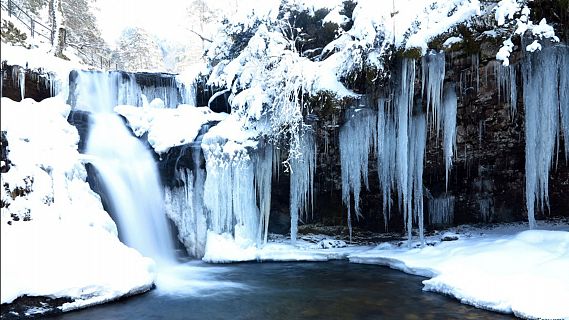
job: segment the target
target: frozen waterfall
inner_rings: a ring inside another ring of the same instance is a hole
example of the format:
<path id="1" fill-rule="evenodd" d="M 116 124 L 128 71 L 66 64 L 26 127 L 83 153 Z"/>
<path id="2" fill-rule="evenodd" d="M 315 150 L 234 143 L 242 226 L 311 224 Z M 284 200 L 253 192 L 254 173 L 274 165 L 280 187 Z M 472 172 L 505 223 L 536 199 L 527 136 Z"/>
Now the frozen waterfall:
<path id="1" fill-rule="evenodd" d="M 560 131 L 564 134 L 566 155 L 568 150 L 569 124 L 568 114 L 569 110 L 569 47 L 565 45 L 548 45 L 538 52 L 524 52 L 524 58 L 522 66 L 525 114 L 526 162 L 525 166 L 526 172 L 526 204 L 530 228 L 536 228 L 535 213 L 536 205 L 542 211 L 549 206 L 549 175 L 556 151 L 555 145 L 559 143 Z"/>
<path id="2" fill-rule="evenodd" d="M 422 88 L 423 96 L 426 96 L 427 116 L 431 111 L 432 125 L 435 129 L 437 136 L 440 129 L 441 121 L 441 109 L 443 101 L 443 84 L 445 76 L 445 52 L 440 52 L 431 51 L 422 57 Z"/>
<path id="3" fill-rule="evenodd" d="M 306 220 L 308 211 L 313 211 L 313 188 L 314 174 L 316 166 L 316 146 L 314 134 L 311 128 L 304 130 L 303 134 L 299 137 L 300 141 L 300 149 L 301 153 L 297 156 L 291 159 L 290 188 L 291 242 L 294 243 L 297 237 L 298 221 L 303 218 Z"/>
<path id="4" fill-rule="evenodd" d="M 350 241 L 352 236 L 351 207 L 351 194 L 353 194 L 354 211 L 357 219 L 361 216 L 360 207 L 360 195 L 362 182 L 369 190 L 368 174 L 369 170 L 368 165 L 370 153 L 374 153 L 377 145 L 377 116 L 375 112 L 370 109 L 364 108 L 346 110 L 346 122 L 341 129 L 339 134 L 342 184 L 342 198 L 344 205 L 348 208 L 347 218 L 350 235 Z"/>

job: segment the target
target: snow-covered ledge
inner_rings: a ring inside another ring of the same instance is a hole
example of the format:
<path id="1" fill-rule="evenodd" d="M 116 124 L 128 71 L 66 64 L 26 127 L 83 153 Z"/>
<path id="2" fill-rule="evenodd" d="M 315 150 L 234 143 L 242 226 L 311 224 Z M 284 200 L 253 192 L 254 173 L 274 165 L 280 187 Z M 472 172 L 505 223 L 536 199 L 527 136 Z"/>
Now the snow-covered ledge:
<path id="1" fill-rule="evenodd" d="M 527 226 L 523 224 L 505 224 L 495 228 L 477 228 L 465 226 L 454 228 L 453 232 L 448 232 L 427 238 L 428 245 L 423 248 L 416 247 L 411 249 L 399 247 L 385 243 L 369 251 L 351 254 L 349 258 L 350 262 L 382 265 L 413 274 L 432 278 L 423 281 L 425 291 L 439 292 L 454 297 L 463 303 L 498 312 L 511 313 L 519 317 L 531 319 L 569 319 L 569 307 L 567 300 L 569 293 L 569 226 L 566 220 L 559 223 L 551 222 L 540 222 L 539 226 L 541 230 L 526 230 Z"/>
<path id="2" fill-rule="evenodd" d="M 66 311 L 101 303 L 152 289 L 155 277 L 153 261 L 121 243 L 118 238 L 116 225 L 103 209 L 100 199 L 89 187 L 86 181 L 87 175 L 77 148 L 79 137 L 76 129 L 66 121 L 70 108 L 58 98 L 51 98 L 38 103 L 30 99 L 15 102 L 7 98 L 1 98 L 1 126 L 6 135 L 8 153 L 7 160 L 3 159 L 2 167 L 8 164 L 9 170 L 1 174 L 2 194 L 1 224 L 1 303 L 10 303 L 20 296 L 44 296 L 52 298 L 70 298 L 71 302 L 59 306 L 59 310 Z"/>

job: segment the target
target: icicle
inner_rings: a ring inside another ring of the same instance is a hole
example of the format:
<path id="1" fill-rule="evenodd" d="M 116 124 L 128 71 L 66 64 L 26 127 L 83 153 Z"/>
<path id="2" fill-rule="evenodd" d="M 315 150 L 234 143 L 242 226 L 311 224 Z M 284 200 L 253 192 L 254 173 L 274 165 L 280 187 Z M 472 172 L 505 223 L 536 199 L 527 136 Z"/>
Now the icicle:
<path id="1" fill-rule="evenodd" d="M 437 52 L 432 51 L 422 57 L 422 87 L 423 97 L 426 96 L 427 116 L 432 112 L 432 123 L 438 135 L 441 121 L 440 114 L 440 109 L 442 104 L 443 86 L 445 75 L 445 52 Z"/>
<path id="2" fill-rule="evenodd" d="M 493 209 L 492 204 L 493 202 L 491 198 L 487 197 L 479 199 L 479 209 L 481 217 L 483 222 L 490 222 L 493 215 Z"/>
<path id="3" fill-rule="evenodd" d="M 360 206 L 360 196 L 362 180 L 367 189 L 369 189 L 368 174 L 368 164 L 370 152 L 375 152 L 377 141 L 377 122 L 376 113 L 370 109 L 350 109 L 346 111 L 346 122 L 340 130 L 339 138 L 340 142 L 341 173 L 342 177 L 342 197 L 344 205 L 348 208 L 348 220 L 351 242 L 351 194 L 353 194 L 354 202 L 354 210 L 357 218 L 361 217 Z"/>
<path id="4" fill-rule="evenodd" d="M 457 98 L 454 84 L 453 84 L 446 87 L 444 92 L 443 115 L 442 119 L 443 125 L 443 153 L 445 162 L 446 176 L 445 174 L 446 188 L 448 189 L 449 174 L 452 166 L 453 155 L 456 148 L 456 127 L 457 105 Z"/>
<path id="5" fill-rule="evenodd" d="M 197 82 L 195 78 L 190 80 L 177 76 L 176 79 L 176 86 L 180 94 L 181 98 L 178 104 L 186 104 L 194 106 L 197 106 L 196 98 L 197 94 Z"/>
<path id="6" fill-rule="evenodd" d="M 525 112 L 526 166 L 526 204 L 530 229 L 536 227 L 535 216 L 535 208 L 537 204 L 543 212 L 545 206 L 549 206 L 549 194 L 548 189 L 549 175 L 555 151 L 555 145 L 558 141 L 560 126 L 566 132 L 567 93 L 568 89 L 567 78 L 567 55 L 569 55 L 569 47 L 562 45 L 544 47 L 540 52 L 529 53 L 524 51 L 524 60 L 522 66 Z M 567 135 L 564 141 L 567 145 Z M 562 119 L 560 124 L 560 114 Z"/>
<path id="7" fill-rule="evenodd" d="M 194 257 L 200 258 L 204 256 L 207 231 L 207 223 L 203 207 L 203 200 L 205 173 L 206 172 L 197 165 L 191 172 L 189 169 L 178 169 L 175 174 L 175 179 L 181 182 L 182 185 L 177 187 L 166 187 L 165 192 L 165 206 L 167 214 L 177 227 L 178 233 L 178 238 L 184 245 L 188 253 Z M 198 151 L 191 154 L 194 162 L 199 161 L 200 154 L 198 150 L 191 151 Z"/>
<path id="8" fill-rule="evenodd" d="M 516 75 L 516 70 L 514 65 L 504 66 L 500 63 L 495 62 L 494 67 L 494 72 L 496 77 L 497 85 L 498 97 L 498 101 L 502 101 L 510 104 L 511 116 L 513 120 L 517 109 L 517 98 Z"/>
<path id="9" fill-rule="evenodd" d="M 569 160 L 569 48 L 565 46 L 559 49 L 561 53 L 557 55 L 558 60 L 557 65 L 559 69 L 559 99 L 561 122 L 561 128 L 563 133 L 565 150 L 565 154 L 566 164 Z"/>
<path id="10" fill-rule="evenodd" d="M 390 104 L 391 103 L 382 98 L 378 102 L 378 111 L 377 132 L 378 136 L 377 151 L 378 171 L 380 187 L 382 191 L 383 207 L 383 214 L 385 229 L 387 230 L 390 217 L 390 212 L 392 203 L 391 194 L 392 189 L 395 183 L 394 178 L 396 159 L 396 128 Z"/>
<path id="11" fill-rule="evenodd" d="M 453 223 L 454 217 L 454 213 L 455 197 L 451 195 L 446 195 L 429 200 L 429 215 L 430 223 L 435 225 L 439 224 L 449 225 Z"/>
<path id="12" fill-rule="evenodd" d="M 422 113 L 412 118 L 411 131 L 411 148 L 409 151 L 412 161 L 409 165 L 413 168 L 410 171 L 410 181 L 412 181 L 412 189 L 408 190 L 412 191 L 414 206 L 414 219 L 418 221 L 420 245 L 424 245 L 424 218 L 423 195 L 423 173 L 426 143 L 427 139 L 426 138 L 427 131 L 426 126 L 426 119 L 425 114 Z M 409 246 L 411 239 L 411 233 L 410 231 L 412 226 L 408 221 L 408 226 Z"/>
<path id="13" fill-rule="evenodd" d="M 408 169 L 414 164 L 410 158 L 410 138 L 411 140 L 410 127 L 411 117 L 413 106 L 415 70 L 415 65 L 413 60 L 405 59 L 402 63 L 400 75 L 400 85 L 395 94 L 395 117 L 397 128 L 396 161 L 396 176 L 399 199 L 399 207 L 402 209 L 405 227 L 408 234 L 408 245 L 411 245 L 412 227 L 412 185 L 409 174 L 414 171 Z"/>
<path id="14" fill-rule="evenodd" d="M 22 101 L 25 97 L 25 77 L 26 73 L 25 69 L 21 68 L 19 68 L 18 71 L 18 84 L 20 88 L 21 99 Z"/>
<path id="15" fill-rule="evenodd" d="M 313 211 L 313 192 L 314 174 L 316 167 L 316 146 L 314 134 L 311 128 L 304 131 L 299 138 L 301 154 L 291 159 L 290 190 L 291 239 L 291 243 L 296 243 L 299 217 L 305 219 L 309 210 Z"/>
<path id="16" fill-rule="evenodd" d="M 257 234 L 257 245 L 266 244 L 268 236 L 268 228 L 270 215 L 271 197 L 271 184 L 272 180 L 273 158 L 274 153 L 272 145 L 266 145 L 259 153 L 256 159 L 255 168 L 255 183 L 257 192 L 257 196 L 259 204 L 259 226 Z"/>

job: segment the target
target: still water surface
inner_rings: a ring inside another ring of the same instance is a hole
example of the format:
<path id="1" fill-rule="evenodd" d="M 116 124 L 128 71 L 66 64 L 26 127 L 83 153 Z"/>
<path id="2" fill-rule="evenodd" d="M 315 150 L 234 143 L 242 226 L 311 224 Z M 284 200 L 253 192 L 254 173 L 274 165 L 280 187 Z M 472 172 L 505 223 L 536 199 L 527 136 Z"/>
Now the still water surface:
<path id="1" fill-rule="evenodd" d="M 421 290 L 424 278 L 410 275 L 383 267 L 371 265 L 352 264 L 345 261 L 336 261 L 321 263 L 247 263 L 223 265 L 209 265 L 201 263 L 188 263 L 159 277 L 157 289 L 143 295 L 117 302 L 57 316 L 52 319 L 66 320 L 89 319 L 99 320 L 218 319 L 512 319 L 513 317 L 481 310 L 462 304 L 451 298 Z"/>

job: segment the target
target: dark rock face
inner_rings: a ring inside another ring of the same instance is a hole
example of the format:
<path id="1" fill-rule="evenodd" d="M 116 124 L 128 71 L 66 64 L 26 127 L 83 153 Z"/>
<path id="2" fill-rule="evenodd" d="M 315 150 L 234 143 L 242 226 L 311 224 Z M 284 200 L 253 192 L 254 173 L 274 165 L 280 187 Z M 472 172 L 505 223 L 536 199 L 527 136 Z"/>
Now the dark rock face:
<path id="1" fill-rule="evenodd" d="M 428 203 L 431 199 L 446 195 L 455 196 L 454 224 L 486 222 L 502 222 L 527 220 L 527 212 L 525 204 L 525 148 L 523 95 L 521 88 L 521 72 L 517 72 L 517 111 L 513 113 L 503 91 L 499 86 L 492 54 L 480 54 L 480 63 L 469 55 L 459 51 L 447 53 L 445 83 L 456 83 L 458 87 L 457 129 L 457 146 L 447 188 L 441 135 L 432 130 L 428 133 L 428 138 L 423 179 L 425 190 L 424 204 L 425 225 L 429 226 Z M 346 209 L 341 202 L 341 172 L 338 140 L 339 126 L 342 122 L 341 110 L 329 115 L 321 109 L 318 115 L 321 120 L 317 123 L 318 151 L 316 179 L 315 216 L 314 220 L 332 225 L 346 224 Z M 550 176 L 550 206 L 543 212 L 537 213 L 537 219 L 569 215 L 569 166 L 561 146 Z M 376 231 L 385 231 L 382 213 L 381 191 L 378 186 L 376 158 L 370 158 L 369 176 L 370 190 L 362 186 L 361 206 L 364 219 L 354 220 L 354 226 Z M 403 230 L 402 217 L 396 205 L 392 208 L 388 230 Z M 519 59 L 519 53 L 514 53 L 510 60 L 515 64 Z M 272 186 L 278 188 L 273 193 L 282 193 L 278 189 L 289 187 L 281 184 Z M 416 84 L 416 100 L 420 97 L 420 86 Z M 397 196 L 392 194 L 393 203 L 397 204 Z"/>
<path id="2" fill-rule="evenodd" d="M 40 69 L 38 70 L 33 70 L 17 66 L 7 65 L 5 61 L 2 64 L 2 97 L 7 97 L 15 101 L 22 101 L 19 79 L 23 74 L 25 87 L 24 94 L 24 98 L 31 98 L 38 102 L 46 98 L 52 97 L 54 94 L 52 90 L 53 86 L 53 77 L 49 74 Z"/>

